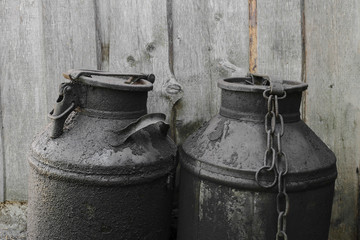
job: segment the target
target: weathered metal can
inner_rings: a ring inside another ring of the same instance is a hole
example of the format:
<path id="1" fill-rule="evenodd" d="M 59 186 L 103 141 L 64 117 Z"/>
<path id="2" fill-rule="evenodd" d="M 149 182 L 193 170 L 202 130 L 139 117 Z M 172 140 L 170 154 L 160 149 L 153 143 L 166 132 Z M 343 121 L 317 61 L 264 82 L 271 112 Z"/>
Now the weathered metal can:
<path id="1" fill-rule="evenodd" d="M 97 71 L 77 70 L 64 75 L 72 81 L 60 85 L 60 94 L 54 109 L 48 116 L 54 120 L 33 142 L 29 156 L 30 171 L 29 176 L 28 239 L 82 239 L 129 239 L 168 240 L 169 234 L 173 177 L 175 166 L 176 144 L 167 136 L 168 126 L 165 122 L 164 114 L 147 114 L 147 94 L 153 87 L 154 75 L 120 74 Z"/>
<path id="2" fill-rule="evenodd" d="M 334 190 L 334 184 L 337 174 L 335 156 L 331 151 L 300 118 L 300 108 L 302 93 L 308 86 L 304 83 L 283 80 L 280 87 L 285 95 L 272 98 L 267 94 L 272 90 L 267 85 L 265 77 L 252 76 L 241 78 L 231 78 L 220 80 L 217 85 L 222 89 L 220 112 L 185 141 L 179 151 L 181 168 L 180 187 L 178 240 L 230 240 L 249 239 L 270 240 L 279 239 L 302 240 L 328 240 L 328 235 Z M 278 132 L 280 137 L 272 137 L 271 132 Z M 286 152 L 287 163 L 279 163 L 284 158 Z M 278 110 L 273 111 L 272 105 Z M 279 128 L 282 121 L 283 129 Z M 276 159 L 269 163 L 269 159 Z M 274 105 L 268 104 L 275 101 Z"/>

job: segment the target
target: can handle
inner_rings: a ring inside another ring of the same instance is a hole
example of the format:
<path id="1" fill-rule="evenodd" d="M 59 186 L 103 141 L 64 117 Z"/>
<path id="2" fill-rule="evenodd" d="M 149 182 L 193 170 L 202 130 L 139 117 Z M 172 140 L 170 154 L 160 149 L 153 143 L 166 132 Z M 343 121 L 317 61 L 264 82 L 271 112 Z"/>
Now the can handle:
<path id="1" fill-rule="evenodd" d="M 170 125 L 165 122 L 166 116 L 165 114 L 159 113 L 151 113 L 138 118 L 136 121 L 132 122 L 124 128 L 116 132 L 117 137 L 115 142 L 111 144 L 110 145 L 114 147 L 120 146 L 122 144 L 131 136 L 137 132 L 151 125 L 158 124 L 156 123 L 161 123 L 160 128 L 162 134 L 166 135 Z"/>
<path id="2" fill-rule="evenodd" d="M 54 139 L 59 137 L 63 132 L 64 123 L 69 115 L 78 105 L 78 96 L 76 90 L 72 84 L 68 83 L 61 83 L 59 89 L 59 96 L 56 102 L 55 108 L 49 112 L 48 117 L 54 121 L 50 134 L 50 137 Z"/>

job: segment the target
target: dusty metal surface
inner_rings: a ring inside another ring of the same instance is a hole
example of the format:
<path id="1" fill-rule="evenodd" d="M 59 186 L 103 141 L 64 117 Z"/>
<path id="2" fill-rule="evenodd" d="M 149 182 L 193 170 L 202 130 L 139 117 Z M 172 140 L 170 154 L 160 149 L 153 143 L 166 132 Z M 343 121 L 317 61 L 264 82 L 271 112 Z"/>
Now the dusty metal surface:
<path id="1" fill-rule="evenodd" d="M 219 81 L 219 86 L 222 90 L 222 102 L 219 114 L 213 118 L 185 141 L 180 151 L 180 158 L 181 166 L 179 223 L 178 240 L 205 239 L 274 239 L 277 229 L 278 213 L 276 207 L 276 200 L 278 192 L 277 186 L 267 189 L 262 188 L 255 180 L 255 173 L 264 165 L 264 151 L 267 145 L 267 139 L 264 127 L 264 118 L 267 111 L 267 100 L 262 96 L 266 86 L 247 85 L 251 78 L 230 78 Z M 291 239 L 327 240 L 331 213 L 332 200 L 334 191 L 334 181 L 337 175 L 334 155 L 329 149 L 300 119 L 299 111 L 302 92 L 306 89 L 307 85 L 303 83 L 284 81 L 284 89 L 287 93 L 286 101 L 279 100 L 279 111 L 283 117 L 285 133 L 282 138 L 282 147 L 286 152 L 288 160 L 288 171 L 286 175 L 286 189 L 291 205 L 287 218 L 287 236 Z M 264 185 L 271 185 L 275 176 L 271 173 L 260 176 L 259 181 Z"/>
<path id="2" fill-rule="evenodd" d="M 64 124 L 63 133 L 51 138 L 53 123 L 33 141 L 29 162 L 30 166 L 29 185 L 28 231 L 28 239 L 141 239 L 168 240 L 170 233 L 170 216 L 174 169 L 176 165 L 175 156 L 176 146 L 166 134 L 168 128 L 163 121 L 165 117 L 160 114 L 146 115 L 146 105 L 147 93 L 152 87 L 151 83 L 123 84 L 124 80 L 118 79 L 118 84 L 112 80 L 111 85 L 91 84 L 95 81 L 108 82 L 104 77 L 86 76 L 81 84 L 74 81 L 70 84 L 79 95 L 78 107 L 69 116 Z"/>

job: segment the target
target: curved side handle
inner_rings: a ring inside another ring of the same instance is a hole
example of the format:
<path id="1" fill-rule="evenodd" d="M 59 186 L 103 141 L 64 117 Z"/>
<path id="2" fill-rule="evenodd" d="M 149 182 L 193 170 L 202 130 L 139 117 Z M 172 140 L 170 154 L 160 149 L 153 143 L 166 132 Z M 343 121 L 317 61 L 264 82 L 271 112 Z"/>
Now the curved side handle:
<path id="1" fill-rule="evenodd" d="M 61 83 L 59 89 L 59 95 L 58 99 L 54 108 L 48 115 L 48 117 L 54 121 L 50 135 L 51 138 L 56 138 L 60 136 L 63 132 L 64 123 L 71 112 L 76 108 L 78 104 L 76 91 L 73 86 L 68 83 Z"/>
<path id="2" fill-rule="evenodd" d="M 166 135 L 170 125 L 165 122 L 166 116 L 165 114 L 159 113 L 152 113 L 143 116 L 139 118 L 135 121 L 131 123 L 127 126 L 116 133 L 118 136 L 116 142 L 116 144 L 112 144 L 113 147 L 119 146 L 125 142 L 129 137 L 142 129 L 143 129 L 151 125 L 157 124 L 158 123 L 162 123 L 160 127 L 162 134 Z"/>

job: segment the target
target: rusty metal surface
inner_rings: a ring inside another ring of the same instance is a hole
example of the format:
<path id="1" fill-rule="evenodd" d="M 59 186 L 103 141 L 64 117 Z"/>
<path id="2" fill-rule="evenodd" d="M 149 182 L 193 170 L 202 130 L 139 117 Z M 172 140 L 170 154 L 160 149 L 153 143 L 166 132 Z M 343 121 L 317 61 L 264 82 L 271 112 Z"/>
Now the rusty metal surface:
<path id="1" fill-rule="evenodd" d="M 69 116 L 64 124 L 63 133 L 55 138 L 51 138 L 52 124 L 34 140 L 29 157 L 30 171 L 29 184 L 28 239 L 145 239 L 168 240 L 170 232 L 170 219 L 173 177 L 176 164 L 175 158 L 176 146 L 165 133 L 168 128 L 164 128 L 163 117 L 149 115 L 151 120 L 134 129 L 122 140 L 122 131 L 146 113 L 147 91 L 137 90 L 137 86 L 131 91 L 74 83 L 71 86 L 79 90 L 79 105 Z M 102 77 L 93 77 L 99 81 Z M 142 117 L 139 121 L 149 119 Z"/>
<path id="2" fill-rule="evenodd" d="M 258 34 L 257 30 L 258 26 L 257 25 L 257 0 L 248 0 L 249 12 L 249 69 L 250 73 L 256 73 L 257 69 L 258 48 L 257 44 L 258 40 Z"/>
<path id="3" fill-rule="evenodd" d="M 233 78 L 219 81 L 219 85 L 222 90 L 222 101 L 220 113 L 187 139 L 180 150 L 180 157 L 181 167 L 179 223 L 178 240 L 205 239 L 274 239 L 277 229 L 278 213 L 276 207 L 277 186 L 267 189 L 261 188 L 255 180 L 255 172 L 263 166 L 264 154 L 267 144 L 267 135 L 264 129 L 264 118 L 267 111 L 267 101 L 262 95 L 267 86 L 248 85 L 249 78 Z M 287 93 L 286 101 L 279 101 L 279 113 L 283 115 L 285 133 L 282 138 L 282 147 L 286 152 L 288 160 L 288 171 L 286 177 L 286 188 L 291 205 L 287 218 L 287 234 L 290 239 L 327 240 L 334 189 L 334 182 L 337 175 L 334 155 L 328 148 L 300 118 L 299 111 L 302 91 L 306 89 L 307 84 L 284 81 L 284 89 Z M 261 182 L 268 186 L 274 181 L 271 175 L 261 176 Z"/>

